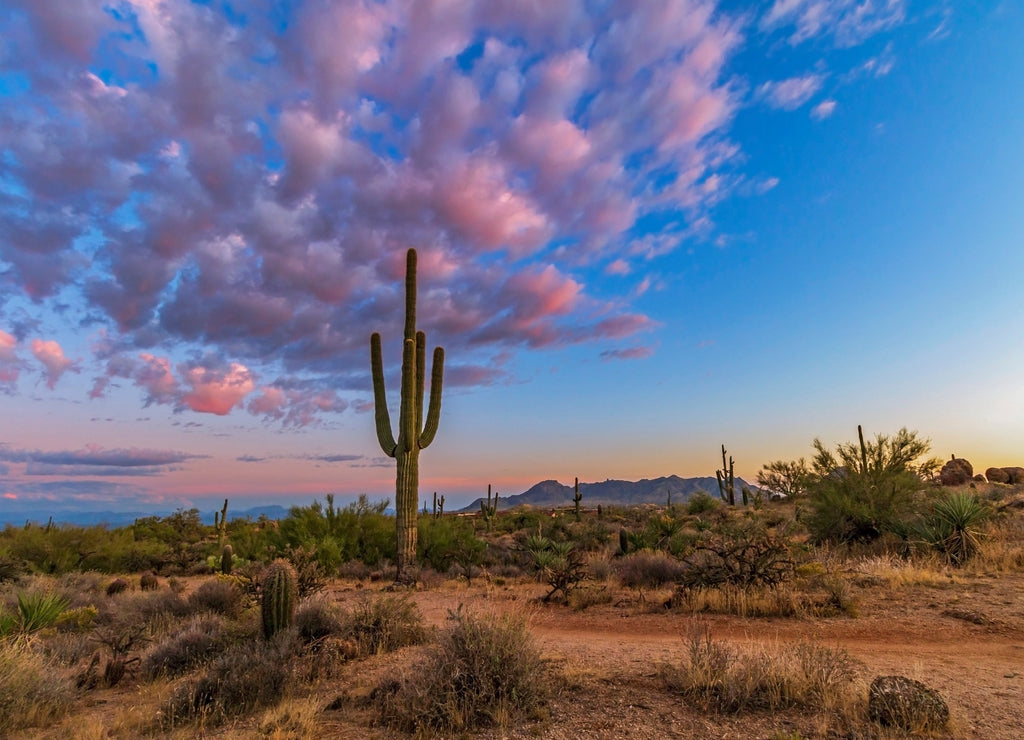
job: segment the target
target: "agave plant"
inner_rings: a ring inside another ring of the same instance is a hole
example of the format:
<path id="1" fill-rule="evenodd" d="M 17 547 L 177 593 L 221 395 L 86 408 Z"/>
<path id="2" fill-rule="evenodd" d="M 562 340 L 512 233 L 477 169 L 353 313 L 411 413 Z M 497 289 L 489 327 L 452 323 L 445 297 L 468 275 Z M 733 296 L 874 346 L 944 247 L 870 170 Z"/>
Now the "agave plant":
<path id="1" fill-rule="evenodd" d="M 19 594 L 17 598 L 20 618 L 18 625 L 22 631 L 28 632 L 52 626 L 69 605 L 69 601 L 63 597 L 52 593 L 45 594 Z"/>
<path id="2" fill-rule="evenodd" d="M 926 541 L 945 555 L 951 564 L 956 566 L 963 565 L 979 551 L 981 533 L 978 526 L 989 517 L 989 510 L 973 493 L 957 492 L 935 503 L 931 513 L 922 528 L 922 533 Z"/>

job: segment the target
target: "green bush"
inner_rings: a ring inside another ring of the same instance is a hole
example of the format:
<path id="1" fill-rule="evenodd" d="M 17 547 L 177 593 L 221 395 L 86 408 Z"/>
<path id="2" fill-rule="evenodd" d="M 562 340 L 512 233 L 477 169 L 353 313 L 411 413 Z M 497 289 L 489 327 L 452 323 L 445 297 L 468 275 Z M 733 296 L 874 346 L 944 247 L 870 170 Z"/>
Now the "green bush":
<path id="1" fill-rule="evenodd" d="M 925 517 L 919 529 L 920 534 L 926 542 L 944 555 L 951 565 L 962 566 L 978 552 L 980 545 L 979 541 L 981 534 L 978 526 L 990 517 L 990 509 L 972 493 L 956 492 L 934 503 L 932 509 Z"/>
<path id="2" fill-rule="evenodd" d="M 418 522 L 418 533 L 417 546 L 419 561 L 440 573 L 447 573 L 453 565 L 458 565 L 469 576 L 473 566 L 480 565 L 487 544 L 477 537 L 470 521 L 448 516 L 435 518 L 431 517 L 421 517 Z"/>
<path id="3" fill-rule="evenodd" d="M 939 461 L 932 459 L 920 460 L 929 451 L 929 442 L 918 438 L 916 433 L 903 428 L 893 436 L 878 435 L 874 441 L 866 442 L 858 426 L 859 444 L 850 443 L 838 445 L 834 454 L 819 439 L 814 440 L 815 455 L 812 461 L 812 474 L 808 489 L 811 510 L 805 521 L 815 541 L 854 542 L 872 541 L 903 526 L 914 513 L 916 493 L 921 490 L 924 477 L 935 471 Z"/>

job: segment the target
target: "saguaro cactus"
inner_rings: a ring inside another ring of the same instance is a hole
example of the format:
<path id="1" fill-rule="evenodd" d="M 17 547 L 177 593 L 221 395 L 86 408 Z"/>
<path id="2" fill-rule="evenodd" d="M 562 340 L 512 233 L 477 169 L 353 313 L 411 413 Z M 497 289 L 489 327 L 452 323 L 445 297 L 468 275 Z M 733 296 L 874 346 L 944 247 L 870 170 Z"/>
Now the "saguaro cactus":
<path id="1" fill-rule="evenodd" d="M 576 522 L 580 521 L 580 504 L 582 500 L 582 495 L 579 490 L 579 483 L 578 478 L 575 478 L 574 491 L 574 495 L 573 499 L 574 503 L 574 512 Z"/>
<path id="2" fill-rule="evenodd" d="M 262 586 L 261 615 L 264 634 L 267 639 L 291 625 L 297 596 L 297 575 L 292 565 L 287 560 L 277 559 L 269 566 L 265 574 Z"/>
<path id="3" fill-rule="evenodd" d="M 379 443 L 385 454 L 396 459 L 396 496 L 395 500 L 397 541 L 396 582 L 407 582 L 414 578 L 407 569 L 416 562 L 419 452 L 432 442 L 438 429 L 441 403 L 444 350 L 440 346 L 434 350 L 428 411 L 425 421 L 423 417 L 426 341 L 424 332 L 416 330 L 416 273 L 417 257 L 415 249 L 409 249 L 407 255 L 405 315 L 398 437 L 396 441 L 392 431 L 386 396 L 380 336 L 376 331 L 371 335 L 371 365 L 374 393 L 376 429 Z"/>
<path id="4" fill-rule="evenodd" d="M 730 455 L 726 466 L 726 449 L 723 443 L 722 448 L 723 470 L 716 470 L 716 476 L 718 483 L 720 496 L 723 501 L 729 505 L 735 506 L 735 484 L 733 459 Z"/>
<path id="5" fill-rule="evenodd" d="M 487 531 L 491 531 L 493 520 L 497 512 L 498 498 L 496 491 L 492 501 L 491 484 L 488 484 L 487 498 L 486 503 L 482 500 L 480 502 L 482 516 L 484 519 Z"/>

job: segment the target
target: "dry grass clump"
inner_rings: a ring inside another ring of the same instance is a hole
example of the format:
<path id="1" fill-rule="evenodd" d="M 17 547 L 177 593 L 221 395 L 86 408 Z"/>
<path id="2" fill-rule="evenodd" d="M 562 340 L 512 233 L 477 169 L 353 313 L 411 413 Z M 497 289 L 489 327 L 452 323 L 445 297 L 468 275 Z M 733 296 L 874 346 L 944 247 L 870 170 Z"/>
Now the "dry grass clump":
<path id="1" fill-rule="evenodd" d="M 506 726 L 515 715 L 536 713 L 546 700 L 548 683 L 538 650 L 523 618 L 508 615 L 496 617 L 472 614 L 461 610 L 449 614 L 449 624 L 436 643 L 430 646 L 424 660 L 410 669 L 399 679 L 388 679 L 374 690 L 381 721 L 391 727 L 418 733 L 455 733 L 492 725 Z"/>
<path id="2" fill-rule="evenodd" d="M 0 640 L 0 734 L 21 728 L 35 726 L 57 718 L 68 711 L 75 698 L 76 692 L 73 683 L 58 670 L 57 666 L 38 652 L 34 641 L 28 637 Z"/>
<path id="3" fill-rule="evenodd" d="M 622 586 L 627 588 L 640 590 L 657 588 L 675 582 L 682 572 L 683 566 L 679 560 L 662 551 L 643 550 L 624 556 L 615 563 L 614 570 Z"/>
<path id="4" fill-rule="evenodd" d="M 690 703 L 704 712 L 733 713 L 755 710 L 775 711 L 792 708 L 848 711 L 859 702 L 858 665 L 845 651 L 802 643 L 790 649 L 762 647 L 742 652 L 712 638 L 708 628 L 697 628 L 687 636 L 685 657 L 679 664 L 663 666 L 661 676 L 669 689 L 680 694 Z"/>
<path id="5" fill-rule="evenodd" d="M 177 676 L 192 670 L 225 650 L 229 643 L 229 634 L 222 617 L 214 614 L 203 614 L 194 617 L 186 623 L 182 629 L 173 633 L 166 639 L 152 647 L 141 660 L 141 675 L 150 681 L 161 676 Z"/>
<path id="6" fill-rule="evenodd" d="M 341 617 L 339 636 L 351 640 L 356 644 L 359 655 L 366 656 L 390 652 L 404 646 L 420 644 L 426 640 L 428 632 L 418 608 L 408 595 L 388 594 L 375 597 L 365 596 L 357 600 L 348 612 Z"/>
<path id="7" fill-rule="evenodd" d="M 957 574 L 937 556 L 922 556 L 906 559 L 888 553 L 861 559 L 852 563 L 852 569 L 863 576 L 880 581 L 897 590 L 912 586 L 922 586 L 934 588 L 945 588 L 960 582 Z"/>
<path id="8" fill-rule="evenodd" d="M 292 676 L 294 661 L 298 647 L 295 632 L 290 630 L 280 633 L 271 641 L 253 640 L 232 645 L 210 664 L 198 678 L 190 679 L 177 686 L 161 713 L 161 724 L 165 729 L 196 721 L 209 724 L 218 724 L 232 717 L 250 713 L 255 709 L 274 705 L 281 700 Z"/>

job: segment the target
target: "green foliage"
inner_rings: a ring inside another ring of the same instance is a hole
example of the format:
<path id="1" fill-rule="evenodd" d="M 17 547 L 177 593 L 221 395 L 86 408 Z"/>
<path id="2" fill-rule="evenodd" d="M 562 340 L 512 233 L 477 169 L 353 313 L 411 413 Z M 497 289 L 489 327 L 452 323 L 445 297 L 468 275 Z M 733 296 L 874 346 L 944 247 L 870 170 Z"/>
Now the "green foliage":
<path id="1" fill-rule="evenodd" d="M 757 485 L 771 494 L 793 499 L 805 494 L 811 481 L 811 473 L 804 458 L 794 461 L 772 461 L 764 465 L 757 475 Z"/>
<path id="2" fill-rule="evenodd" d="M 230 575 L 232 569 L 234 556 L 232 545 L 224 545 L 221 555 L 220 570 L 223 575 Z"/>
<path id="3" fill-rule="evenodd" d="M 879 434 L 874 441 L 865 442 L 862 430 L 858 427 L 859 443 L 840 444 L 833 453 L 818 439 L 814 440 L 815 455 L 812 460 L 812 477 L 808 488 L 811 510 L 806 523 L 814 540 L 847 542 L 870 541 L 899 526 L 913 513 L 915 494 L 921 489 L 923 478 L 933 472 L 939 463 L 933 459 L 921 460 L 929 451 L 929 442 L 904 428 L 891 437 Z"/>
<path id="4" fill-rule="evenodd" d="M 373 503 L 363 494 L 357 500 L 340 509 L 334 509 L 334 496 L 328 493 L 326 507 L 316 500 L 309 506 L 291 508 L 287 517 L 280 521 L 278 529 L 272 536 L 279 551 L 289 548 L 305 548 L 314 553 L 319 564 L 328 570 L 336 570 L 343 562 L 360 561 L 372 567 L 385 559 L 392 560 L 396 554 L 394 519 L 383 514 L 391 502 L 386 499 Z M 236 536 L 232 534 L 232 541 L 237 544 Z"/>
<path id="5" fill-rule="evenodd" d="M 459 566 L 468 575 L 472 567 L 480 565 L 487 544 L 476 536 L 471 522 L 465 519 L 449 517 L 433 519 L 428 517 L 419 519 L 418 552 L 420 561 L 440 573 L 448 572 L 453 565 Z"/>
<path id="6" fill-rule="evenodd" d="M 956 492 L 935 503 L 919 528 L 921 535 L 926 542 L 944 555 L 951 565 L 962 566 L 978 552 L 980 545 L 979 541 L 981 534 L 978 526 L 990 517 L 990 509 L 972 493 L 964 492 Z"/>
<path id="7" fill-rule="evenodd" d="M 273 562 L 264 575 L 262 587 L 261 614 L 264 636 L 269 639 L 291 625 L 297 598 L 297 577 L 294 569 L 288 561 L 280 559 Z"/>

